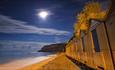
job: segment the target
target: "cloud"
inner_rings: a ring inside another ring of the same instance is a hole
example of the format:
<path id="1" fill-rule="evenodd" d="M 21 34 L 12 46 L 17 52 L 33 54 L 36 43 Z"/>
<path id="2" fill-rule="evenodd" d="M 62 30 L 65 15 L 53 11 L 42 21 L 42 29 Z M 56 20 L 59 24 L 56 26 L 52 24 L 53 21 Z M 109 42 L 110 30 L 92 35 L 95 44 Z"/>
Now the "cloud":
<path id="1" fill-rule="evenodd" d="M 75 3 L 80 3 L 87 2 L 87 0 L 70 0 Z"/>
<path id="2" fill-rule="evenodd" d="M 52 42 L 34 42 L 20 41 L 16 41 L 8 40 L 10 41 L 6 40 L 8 41 L 0 41 L 0 52 L 3 51 L 4 52 L 13 51 L 14 50 L 18 52 L 19 50 L 22 51 L 26 52 L 29 51 L 29 52 L 33 51 L 37 51 L 41 49 L 44 45 L 49 45 L 54 43 Z"/>
<path id="3" fill-rule="evenodd" d="M 66 35 L 70 34 L 70 32 L 62 30 L 59 30 L 51 28 L 41 28 L 34 26 L 26 24 L 28 23 L 23 21 L 13 19 L 10 17 L 2 15 L 0 15 L 0 33 L 20 33 L 24 34 L 22 33 L 27 34 L 34 34 L 47 35 Z"/>

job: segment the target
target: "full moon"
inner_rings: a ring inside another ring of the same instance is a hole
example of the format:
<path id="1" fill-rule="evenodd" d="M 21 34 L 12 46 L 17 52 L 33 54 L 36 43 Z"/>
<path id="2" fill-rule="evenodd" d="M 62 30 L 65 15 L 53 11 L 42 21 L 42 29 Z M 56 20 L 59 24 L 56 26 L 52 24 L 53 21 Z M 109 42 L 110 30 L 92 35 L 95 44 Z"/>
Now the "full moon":
<path id="1" fill-rule="evenodd" d="M 38 17 L 39 16 L 44 19 L 49 15 L 47 11 L 42 11 L 38 13 Z"/>

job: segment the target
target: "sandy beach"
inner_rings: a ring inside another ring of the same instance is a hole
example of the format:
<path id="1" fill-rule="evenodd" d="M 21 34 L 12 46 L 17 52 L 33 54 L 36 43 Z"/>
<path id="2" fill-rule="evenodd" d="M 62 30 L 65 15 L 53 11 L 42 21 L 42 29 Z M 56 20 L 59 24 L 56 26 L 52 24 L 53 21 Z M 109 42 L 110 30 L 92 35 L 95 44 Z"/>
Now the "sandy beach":
<path id="1" fill-rule="evenodd" d="M 38 63 L 53 57 L 57 55 L 49 55 L 47 56 L 33 57 L 25 58 L 12 61 L 4 64 L 0 64 L 0 70 L 18 70 L 24 67 L 34 64 Z"/>
<path id="2" fill-rule="evenodd" d="M 36 63 L 25 67 L 19 70 L 82 70 L 70 60 L 64 55 L 66 54 L 59 54 L 61 55 L 57 55 L 57 56 L 46 60 L 39 63 Z"/>

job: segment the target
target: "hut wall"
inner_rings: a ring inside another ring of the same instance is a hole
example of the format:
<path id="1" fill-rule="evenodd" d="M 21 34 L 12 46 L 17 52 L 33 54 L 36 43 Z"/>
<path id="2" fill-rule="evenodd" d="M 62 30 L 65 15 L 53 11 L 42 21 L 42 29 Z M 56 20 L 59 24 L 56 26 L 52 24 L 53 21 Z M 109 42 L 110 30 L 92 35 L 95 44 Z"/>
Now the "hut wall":
<path id="1" fill-rule="evenodd" d="M 98 36 L 99 44 L 101 52 L 100 54 L 103 55 L 99 58 L 101 59 L 102 57 L 103 61 L 101 64 L 102 66 L 104 65 L 104 68 L 107 70 L 114 70 L 113 67 L 111 55 L 108 42 L 107 36 L 105 28 L 104 23 L 102 23 L 98 26 L 96 27 L 98 28 L 96 28 Z M 103 64 L 103 65 L 102 65 L 102 64 Z"/>

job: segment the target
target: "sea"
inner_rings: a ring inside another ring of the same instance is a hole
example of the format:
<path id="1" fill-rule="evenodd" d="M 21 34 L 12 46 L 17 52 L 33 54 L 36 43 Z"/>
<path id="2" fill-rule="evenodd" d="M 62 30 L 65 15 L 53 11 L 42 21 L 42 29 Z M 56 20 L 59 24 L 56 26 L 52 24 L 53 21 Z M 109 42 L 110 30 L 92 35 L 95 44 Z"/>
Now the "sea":
<path id="1" fill-rule="evenodd" d="M 3 64 L 14 61 L 15 60 L 19 60 L 29 58 L 42 57 L 46 58 L 50 56 L 51 55 L 53 55 L 53 53 L 47 52 L 38 52 L 45 44 L 46 46 L 46 43 L 32 42 L 24 42 L 10 41 L 1 41 L 0 44 L 0 64 Z"/>

